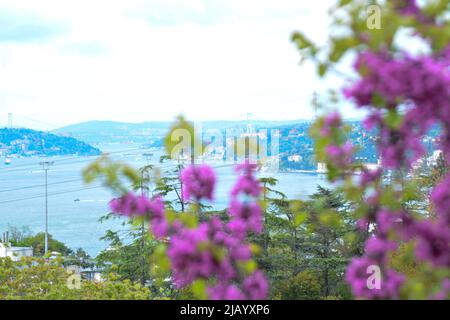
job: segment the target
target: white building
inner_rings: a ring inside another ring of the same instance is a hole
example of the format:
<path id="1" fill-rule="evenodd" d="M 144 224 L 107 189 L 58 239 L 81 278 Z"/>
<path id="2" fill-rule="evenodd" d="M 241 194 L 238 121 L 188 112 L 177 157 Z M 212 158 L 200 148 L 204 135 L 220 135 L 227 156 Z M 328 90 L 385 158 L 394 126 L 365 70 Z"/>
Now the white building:
<path id="1" fill-rule="evenodd" d="M 6 244 L 2 242 L 0 242 L 0 258 L 3 258 L 8 257 L 13 261 L 18 261 L 23 257 L 29 256 L 33 256 L 33 248 L 31 247 L 13 247 L 8 244 Z"/>
<path id="2" fill-rule="evenodd" d="M 4 232 L 3 235 L 2 241 L 0 241 L 0 258 L 4 258 L 8 257 L 13 261 L 18 261 L 23 257 L 29 256 L 33 256 L 33 248 L 31 247 L 13 247 L 9 242 L 8 236 L 8 232 Z"/>
<path id="3" fill-rule="evenodd" d="M 324 174 L 328 172 L 328 169 L 326 163 L 320 162 L 317 164 L 317 168 L 316 172 L 320 174 Z"/>
<path id="4" fill-rule="evenodd" d="M 376 163 L 367 163 L 363 164 L 363 166 L 366 170 L 370 171 L 374 171 L 379 169 L 380 168 L 381 168 L 380 162 Z"/>

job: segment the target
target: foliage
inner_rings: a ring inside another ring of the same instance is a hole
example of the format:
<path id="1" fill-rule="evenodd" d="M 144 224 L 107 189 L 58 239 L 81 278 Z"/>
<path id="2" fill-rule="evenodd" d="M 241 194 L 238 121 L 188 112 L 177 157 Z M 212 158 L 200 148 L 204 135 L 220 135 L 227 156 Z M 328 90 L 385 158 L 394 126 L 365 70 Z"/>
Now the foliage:
<path id="1" fill-rule="evenodd" d="M 170 269 L 174 286 L 180 289 L 190 285 L 193 293 L 197 298 L 230 299 L 262 299 L 268 295 L 268 285 L 262 272 L 257 270 L 255 262 L 251 259 L 253 247 L 246 241 L 247 235 L 254 233 L 258 234 L 262 232 L 261 210 L 258 199 L 261 192 L 259 183 L 254 176 L 256 166 L 247 162 L 236 167 L 239 176 L 232 190 L 229 211 L 230 219 L 226 223 L 216 216 L 206 218 L 202 210 L 202 199 L 212 199 L 215 185 L 215 175 L 212 169 L 205 165 L 201 166 L 193 164 L 182 171 L 180 175 L 184 187 L 181 191 L 184 199 L 190 201 L 188 211 L 178 214 L 170 208 L 166 209 L 160 195 L 149 198 L 143 194 L 138 196 L 123 184 L 122 175 L 134 185 L 138 185 L 139 179 L 133 169 L 123 164 L 111 162 L 107 157 L 92 164 L 84 171 L 85 179 L 89 182 L 101 177 L 119 196 L 110 202 L 111 211 L 132 219 L 139 218 L 149 223 L 154 236 L 161 241 L 154 254 L 156 264 L 153 269 L 158 276 Z M 187 134 L 190 142 L 188 146 L 192 163 L 196 155 L 196 140 L 192 127 L 181 117 L 166 137 L 172 141 L 173 136 L 187 139 L 183 134 Z M 166 140 L 167 151 L 173 157 L 172 151 L 179 146 Z"/>
<path id="2" fill-rule="evenodd" d="M 135 300 L 150 299 L 150 293 L 147 288 L 141 286 L 128 280 L 122 281 L 116 280 L 112 274 L 102 282 L 94 282 L 81 280 L 79 289 L 69 286 L 71 282 L 70 277 L 74 275 L 62 266 L 62 261 L 58 259 L 48 261 L 41 258 L 24 258 L 19 262 L 14 262 L 7 258 L 0 258 L 0 299 L 23 300 L 115 300 L 124 300 L 131 299 Z"/>
<path id="3" fill-rule="evenodd" d="M 29 247 L 33 247 L 33 254 L 36 256 L 43 256 L 45 252 L 45 233 L 41 232 L 34 235 L 22 234 L 15 229 L 14 230 L 13 236 L 11 239 L 11 244 L 15 246 Z M 73 253 L 74 252 L 63 243 L 53 238 L 50 233 L 48 236 L 48 252 L 57 252 L 65 256 Z"/>
<path id="4" fill-rule="evenodd" d="M 119 280 L 123 280 L 127 279 L 134 282 L 138 282 L 143 285 L 150 286 L 154 292 L 159 291 L 151 286 L 153 278 L 150 273 L 152 265 L 152 254 L 154 253 L 157 242 L 148 231 L 148 227 L 147 223 L 142 224 L 139 218 L 122 223 L 122 229 L 117 231 L 107 230 L 105 235 L 100 239 L 109 242 L 108 248 L 100 252 L 95 259 L 97 266 L 107 273 L 112 272 L 116 274 Z M 105 219 L 116 217 L 110 214 Z"/>
<path id="5" fill-rule="evenodd" d="M 277 287 L 279 283 L 287 282 L 295 275 L 303 271 L 309 271 L 314 273 L 318 280 L 322 291 L 321 296 L 335 295 L 341 298 L 349 298 L 348 291 L 343 279 L 345 266 L 354 254 L 361 251 L 361 247 L 364 240 L 363 234 L 356 232 L 356 221 L 351 218 L 351 206 L 343 199 L 341 194 L 332 191 L 319 186 L 316 193 L 312 195 L 305 201 L 266 197 L 265 232 L 269 237 L 267 244 L 267 253 L 260 254 L 257 258 L 258 263 L 266 272 L 273 286 L 272 296 L 277 297 Z M 253 241 L 263 247 L 258 238 Z"/>
<path id="6" fill-rule="evenodd" d="M 285 300 L 318 300 L 321 296 L 321 286 L 317 276 L 313 272 L 309 271 L 304 271 L 299 273 L 290 279 L 287 279 L 279 283 L 274 294 Z"/>
<path id="7" fill-rule="evenodd" d="M 439 139 L 441 148 L 446 159 L 450 158 L 450 117 L 449 75 L 450 57 L 450 20 L 447 13 L 450 8 L 450 0 L 432 1 L 418 5 L 414 0 L 373 1 L 369 11 L 365 1 L 339 1 L 330 11 L 334 28 L 348 31 L 330 35 L 329 42 L 325 47 L 317 46 L 302 33 L 294 33 L 292 39 L 305 59 L 311 60 L 317 65 L 317 73 L 321 76 L 326 76 L 333 72 L 339 74 L 338 67 L 350 54 L 356 55 L 354 70 L 358 77 L 349 81 L 350 85 L 343 89 L 344 96 L 369 113 L 364 122 L 367 130 L 378 130 L 377 149 L 383 168 L 374 171 L 365 167 L 355 159 L 354 155 L 358 148 L 348 140 L 349 128 L 343 122 L 338 112 L 331 112 L 318 119 L 310 131 L 314 139 L 317 159 L 327 164 L 329 181 L 338 182 L 338 187 L 354 205 L 354 213 L 362 230 L 373 230 L 374 234 L 367 240 L 362 257 L 355 257 L 347 268 L 346 277 L 356 297 L 374 299 L 423 298 L 446 298 L 449 293 L 450 261 L 449 176 L 442 162 L 429 180 L 422 185 L 415 179 L 407 179 L 414 163 L 426 153 L 421 138 L 438 124 L 441 128 Z M 408 52 L 397 40 L 407 29 L 414 38 L 426 44 L 427 50 L 417 53 Z M 430 197 L 436 215 L 424 212 L 424 208 L 415 206 L 423 200 L 422 192 L 427 185 L 432 190 Z M 372 287 L 367 285 L 371 267 L 379 268 L 381 285 Z M 419 272 L 415 274 L 408 266 L 415 266 Z M 359 180 L 353 177 L 353 173 L 361 173 Z M 399 266 L 398 261 L 408 262 Z M 330 98 L 330 104 L 337 102 Z"/>

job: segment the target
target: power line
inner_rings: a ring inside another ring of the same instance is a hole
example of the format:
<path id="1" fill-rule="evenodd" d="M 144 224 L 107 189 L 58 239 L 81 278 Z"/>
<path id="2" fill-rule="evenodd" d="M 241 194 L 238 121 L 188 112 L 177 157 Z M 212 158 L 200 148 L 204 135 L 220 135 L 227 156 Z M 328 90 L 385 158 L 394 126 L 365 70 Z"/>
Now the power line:
<path id="1" fill-rule="evenodd" d="M 105 187 L 102 185 L 97 185 L 99 186 L 89 187 L 85 187 L 71 190 L 67 190 L 50 193 L 48 193 L 48 197 L 49 196 L 64 194 L 69 193 L 86 190 L 100 188 Z M 39 194 L 41 195 L 37 195 L 23 198 L 7 200 L 0 201 L 0 204 L 30 200 L 45 197 L 45 194 Z M 221 168 L 228 167 L 235 165 L 234 163 L 229 163 L 231 164 L 224 164 L 220 165 L 212 166 L 212 168 L 217 169 Z M 177 165 L 175 164 L 169 164 L 171 165 L 158 167 L 158 168 L 163 169 Z M 27 188 L 36 187 L 37 185 L 35 186 L 26 186 L 22 188 Z M 66 180 L 68 181 L 62 181 L 55 183 L 54 184 L 66 182 L 71 180 Z M 74 181 L 83 181 L 80 179 L 78 179 Z M 6 192 L 5 190 L 1 190 L 0 192 Z M 41 187 L 44 185 L 38 185 Z M 20 190 L 22 189 L 17 188 Z"/>
<path id="2" fill-rule="evenodd" d="M 14 113 L 14 116 L 17 117 L 30 121 L 34 122 L 35 123 L 42 124 L 48 126 L 54 127 L 55 128 L 59 128 L 63 126 L 59 125 L 58 125 L 42 121 L 30 118 L 22 115 L 17 115 L 19 114 Z"/>
<path id="3" fill-rule="evenodd" d="M 78 159 L 84 156 L 74 156 L 69 158 L 59 159 L 54 160 L 56 164 L 60 164 L 62 161 L 64 165 L 73 164 L 92 161 L 104 155 L 107 155 L 121 153 L 128 151 L 140 150 L 142 151 L 151 149 L 147 149 L 135 148 L 133 149 L 128 149 L 111 152 L 106 152 L 100 155 L 90 156 L 85 156 L 88 158 Z M 36 168 L 36 164 L 22 164 L 17 166 L 0 169 L 0 173 L 5 173 L 22 171 L 26 171 L 31 169 Z M 141 154 L 141 152 L 135 152 L 126 155 L 137 155 Z M 79 160 L 68 162 L 64 162 L 75 159 Z"/>
<path id="4" fill-rule="evenodd" d="M 103 152 L 103 153 L 99 155 L 85 156 L 75 156 L 62 159 L 57 159 L 53 161 L 60 162 L 61 162 L 74 159 L 78 159 L 81 157 L 99 157 L 103 155 L 119 153 L 123 152 L 128 151 L 138 150 L 140 148 L 134 148 L 132 149 L 128 149 L 120 150 L 112 152 Z M 14 169 L 24 167 L 33 167 L 36 165 L 32 164 L 24 164 L 22 165 L 18 165 L 11 168 L 12 169 Z M 89 159 L 84 159 L 80 161 L 87 161 L 91 159 Z M 4 169 L 6 170 L 10 169 L 8 168 L 9 169 Z"/>
<path id="5" fill-rule="evenodd" d="M 28 189 L 36 188 L 46 186 L 43 184 L 38 184 L 40 185 L 35 185 L 19 187 L 10 189 L 6 189 L 0 190 L 0 193 L 15 191 L 18 191 Z M 81 182 L 84 180 L 80 178 L 79 179 L 75 179 L 69 180 L 59 181 L 51 183 L 48 183 L 48 186 L 62 184 L 74 182 Z"/>
<path id="6" fill-rule="evenodd" d="M 44 187 L 46 185 L 42 184 L 35 184 L 37 185 L 24 186 L 15 188 L 7 189 L 0 190 L 0 193 L 10 192 L 36 188 Z M 79 179 L 65 180 L 49 183 L 48 182 L 48 186 L 56 185 L 74 182 L 81 182 L 85 181 L 81 178 L 77 178 Z M 177 164 L 171 164 L 163 166 L 159 166 L 156 168 L 163 169 L 164 169 L 175 166 Z"/>
<path id="7" fill-rule="evenodd" d="M 77 189 L 61 191 L 58 192 L 48 193 L 48 196 L 51 196 L 65 194 L 70 193 L 87 190 L 99 188 L 100 188 L 104 187 L 101 185 L 97 185 L 99 186 L 87 187 Z M 45 197 L 45 194 L 41 194 L 39 195 L 33 196 L 17 199 L 15 199 L 0 201 L 0 204 L 15 202 L 22 201 L 30 200 L 34 199 L 41 198 Z"/>

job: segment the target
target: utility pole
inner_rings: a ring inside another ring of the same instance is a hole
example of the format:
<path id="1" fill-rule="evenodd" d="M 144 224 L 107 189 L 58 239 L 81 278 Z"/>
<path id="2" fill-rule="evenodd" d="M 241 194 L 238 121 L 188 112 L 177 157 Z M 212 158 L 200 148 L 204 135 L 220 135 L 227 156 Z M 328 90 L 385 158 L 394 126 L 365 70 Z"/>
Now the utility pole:
<path id="1" fill-rule="evenodd" d="M 52 161 L 46 161 L 44 162 L 40 162 L 40 164 L 45 172 L 45 254 L 47 254 L 48 250 L 48 182 L 47 184 L 48 173 L 49 167 L 55 163 Z"/>
<path id="2" fill-rule="evenodd" d="M 141 175 L 141 182 L 140 186 L 141 190 L 141 194 L 148 197 L 149 193 L 148 187 L 149 185 L 149 176 L 148 171 L 150 168 L 150 161 L 154 153 L 145 153 L 141 155 L 144 156 L 146 160 L 146 165 L 142 168 Z M 141 282 L 142 286 L 145 286 L 146 269 L 145 242 L 146 230 L 145 223 L 145 219 L 142 219 L 141 228 Z M 147 181 L 144 180 L 144 175 L 146 179 L 147 177 Z M 145 182 L 145 187 L 143 186 Z"/>
<path id="3" fill-rule="evenodd" d="M 317 118 L 318 114 L 319 108 L 318 93 L 315 91 L 314 90 L 313 95 L 312 103 L 313 107 L 314 117 Z"/>

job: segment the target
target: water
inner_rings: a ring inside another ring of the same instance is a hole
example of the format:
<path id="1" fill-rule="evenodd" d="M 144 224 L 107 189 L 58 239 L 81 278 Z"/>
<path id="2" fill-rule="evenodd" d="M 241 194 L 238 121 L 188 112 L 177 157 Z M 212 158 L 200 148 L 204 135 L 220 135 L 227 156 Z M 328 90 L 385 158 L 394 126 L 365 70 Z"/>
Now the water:
<path id="1" fill-rule="evenodd" d="M 11 164 L 7 166 L 0 162 L 0 231 L 5 231 L 10 226 L 22 227 L 27 225 L 33 233 L 44 231 L 45 222 L 44 172 L 38 162 L 43 161 L 55 161 L 48 172 L 48 185 L 49 231 L 54 237 L 74 249 L 82 247 L 93 257 L 107 247 L 107 243 L 100 240 L 107 229 L 117 230 L 121 228 L 120 218 L 101 223 L 97 220 L 108 212 L 108 202 L 112 196 L 111 191 L 101 186 L 98 181 L 86 186 L 82 179 L 81 170 L 97 157 L 68 157 L 38 158 L 27 158 L 13 159 Z M 316 190 L 318 184 L 327 186 L 326 180 L 322 177 L 315 174 L 295 173 L 282 173 L 270 174 L 280 181 L 276 188 L 290 198 L 305 199 Z M 224 209 L 227 205 L 228 193 L 235 180 L 236 176 L 232 167 L 221 164 L 212 164 L 217 166 L 218 181 L 215 196 L 216 201 L 212 204 L 215 209 Z M 109 145 L 100 147 L 104 152 L 110 152 L 114 159 L 124 161 L 136 167 L 145 165 L 147 160 L 141 155 L 149 151 L 141 149 L 134 145 Z M 162 152 L 151 151 L 154 155 L 149 163 L 158 164 L 159 156 Z M 260 176 L 270 176 L 267 173 Z M 168 164 L 162 164 L 167 168 Z"/>

